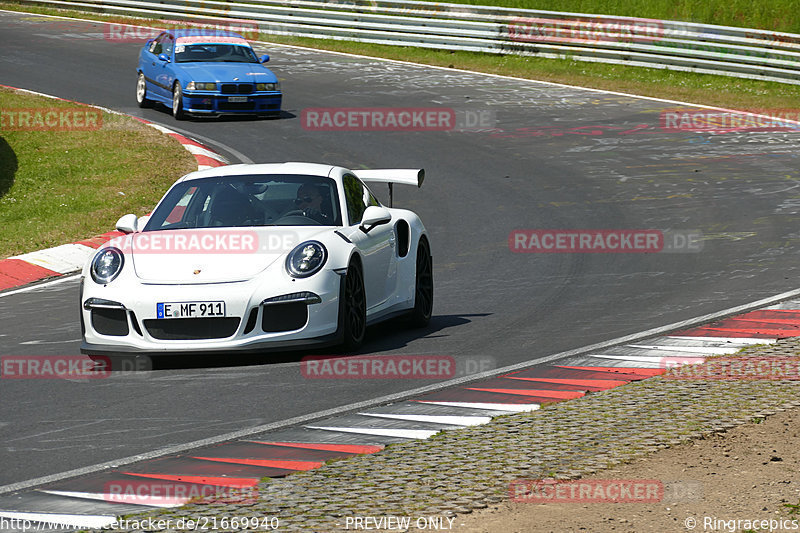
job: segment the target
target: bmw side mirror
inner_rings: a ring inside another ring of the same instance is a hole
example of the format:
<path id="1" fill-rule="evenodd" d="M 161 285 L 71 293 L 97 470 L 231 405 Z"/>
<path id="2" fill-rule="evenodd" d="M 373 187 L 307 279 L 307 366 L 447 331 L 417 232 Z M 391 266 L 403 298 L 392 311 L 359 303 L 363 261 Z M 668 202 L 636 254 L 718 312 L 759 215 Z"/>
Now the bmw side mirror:
<path id="1" fill-rule="evenodd" d="M 126 234 L 133 233 L 137 231 L 137 219 L 136 215 L 132 214 L 128 214 L 123 216 L 117 221 L 116 225 L 116 229 Z"/>
<path id="2" fill-rule="evenodd" d="M 364 212 L 361 225 L 359 227 L 364 233 L 368 233 L 375 227 L 379 225 L 385 224 L 391 221 L 391 213 L 386 208 L 379 206 L 369 206 Z"/>
<path id="3" fill-rule="evenodd" d="M 269 55 L 266 55 L 266 54 L 260 57 L 260 63 L 265 63 L 269 61 L 270 59 Z"/>
<path id="4" fill-rule="evenodd" d="M 158 59 L 161 61 L 167 62 L 171 61 L 170 60 L 166 53 L 162 53 L 158 55 Z"/>

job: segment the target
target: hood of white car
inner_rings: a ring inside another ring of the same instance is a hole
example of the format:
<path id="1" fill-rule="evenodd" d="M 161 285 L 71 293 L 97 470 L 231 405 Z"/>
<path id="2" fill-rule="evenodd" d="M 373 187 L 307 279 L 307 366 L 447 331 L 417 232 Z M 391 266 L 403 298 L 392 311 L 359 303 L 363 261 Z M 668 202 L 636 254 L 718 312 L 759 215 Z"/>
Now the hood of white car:
<path id="1" fill-rule="evenodd" d="M 251 280 L 277 261 L 284 261 L 286 256 L 295 246 L 330 230 L 330 228 L 273 226 L 275 227 L 189 229 L 141 232 L 126 236 L 125 255 L 131 260 L 137 277 L 143 282 L 169 284 L 191 284 L 237 282 Z"/>

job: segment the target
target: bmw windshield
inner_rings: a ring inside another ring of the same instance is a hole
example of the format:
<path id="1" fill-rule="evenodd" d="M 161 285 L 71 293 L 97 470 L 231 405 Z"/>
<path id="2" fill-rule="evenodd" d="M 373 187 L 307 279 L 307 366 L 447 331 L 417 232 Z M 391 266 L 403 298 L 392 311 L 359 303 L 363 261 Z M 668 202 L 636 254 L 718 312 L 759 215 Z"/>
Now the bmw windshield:
<path id="1" fill-rule="evenodd" d="M 252 49 L 248 46 L 236 44 L 229 44 L 213 43 L 211 44 L 177 44 L 175 51 L 175 60 L 177 63 L 200 62 L 228 62 L 251 63 L 260 63 Z"/>

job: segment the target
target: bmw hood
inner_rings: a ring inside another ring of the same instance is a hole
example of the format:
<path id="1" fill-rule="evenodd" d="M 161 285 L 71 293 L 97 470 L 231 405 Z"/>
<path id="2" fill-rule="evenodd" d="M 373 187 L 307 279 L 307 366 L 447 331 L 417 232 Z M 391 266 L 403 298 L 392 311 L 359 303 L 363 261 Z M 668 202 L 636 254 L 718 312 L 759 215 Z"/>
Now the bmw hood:
<path id="1" fill-rule="evenodd" d="M 209 82 L 232 82 L 236 81 L 244 83 L 276 83 L 277 79 L 273 72 L 259 63 L 210 62 L 199 62 L 195 63 L 180 63 L 176 65 L 191 79 L 186 81 Z"/>
<path id="2" fill-rule="evenodd" d="M 190 284 L 240 282 L 252 279 L 277 261 L 284 261 L 287 254 L 302 242 L 329 232 L 331 228 L 273 226 L 269 227 L 189 229 L 141 232 L 125 236 L 123 246 L 126 258 L 130 260 L 137 276 L 142 282 L 161 284 Z"/>

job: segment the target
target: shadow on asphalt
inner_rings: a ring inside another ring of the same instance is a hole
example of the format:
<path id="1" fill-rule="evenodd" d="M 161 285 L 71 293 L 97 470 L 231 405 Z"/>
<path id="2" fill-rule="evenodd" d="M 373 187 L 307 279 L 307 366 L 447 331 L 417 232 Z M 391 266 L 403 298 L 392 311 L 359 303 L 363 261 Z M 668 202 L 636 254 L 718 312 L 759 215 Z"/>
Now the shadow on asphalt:
<path id="1" fill-rule="evenodd" d="M 94 361 L 110 361 L 112 372 L 140 372 L 182 369 L 231 367 L 301 362 L 306 356 L 322 356 L 345 357 L 356 355 L 378 355 L 382 352 L 404 348 L 409 342 L 422 337 L 447 336 L 446 329 L 471 323 L 470 318 L 489 316 L 485 314 L 434 315 L 426 328 L 409 328 L 404 318 L 397 318 L 369 327 L 362 348 L 355 353 L 344 354 L 337 347 L 256 353 L 199 354 L 183 354 L 159 356 L 135 355 L 93 356 Z"/>
<path id="2" fill-rule="evenodd" d="M 204 116 L 200 115 L 187 115 L 186 118 L 175 122 L 178 124 L 185 122 L 193 122 L 197 123 L 208 122 L 247 122 L 280 120 L 297 118 L 296 114 L 283 110 L 276 116 L 237 115 Z M 172 115 L 172 109 L 163 104 L 159 103 L 153 106 L 157 111 L 161 111 L 168 115 Z"/>
<path id="3" fill-rule="evenodd" d="M 18 167 L 18 163 L 16 155 L 10 145 L 0 136 L 0 198 L 7 194 L 14 182 L 14 178 Z"/>

